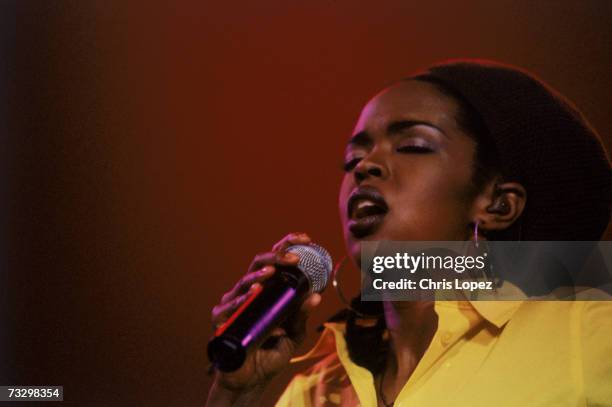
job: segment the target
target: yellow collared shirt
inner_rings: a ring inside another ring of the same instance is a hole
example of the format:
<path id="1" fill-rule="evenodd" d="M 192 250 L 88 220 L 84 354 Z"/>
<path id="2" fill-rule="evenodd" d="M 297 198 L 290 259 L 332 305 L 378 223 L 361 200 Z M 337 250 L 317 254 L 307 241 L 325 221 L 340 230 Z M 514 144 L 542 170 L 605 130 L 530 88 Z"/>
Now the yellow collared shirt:
<path id="1" fill-rule="evenodd" d="M 427 351 L 395 400 L 394 407 L 437 406 L 499 407 L 506 406 L 612 406 L 612 301 L 473 301 L 437 301 L 434 307 L 438 316 L 438 328 Z M 344 336 L 345 323 L 325 323 L 326 328 L 315 347 L 305 355 L 291 360 L 295 362 L 318 357 L 323 358 L 304 373 L 295 376 L 277 403 L 277 407 L 346 406 L 378 406 L 374 378 L 369 370 L 357 365 L 350 360 Z"/>

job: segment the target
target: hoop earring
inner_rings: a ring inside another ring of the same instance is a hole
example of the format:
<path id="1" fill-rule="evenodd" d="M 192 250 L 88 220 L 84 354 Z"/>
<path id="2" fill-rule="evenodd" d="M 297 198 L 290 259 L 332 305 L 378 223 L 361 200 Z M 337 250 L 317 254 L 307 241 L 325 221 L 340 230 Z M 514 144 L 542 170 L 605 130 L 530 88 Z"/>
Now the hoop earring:
<path id="1" fill-rule="evenodd" d="M 478 238 L 478 230 L 479 220 L 477 220 L 474 225 L 473 235 L 474 237 L 474 244 L 477 249 L 479 247 Z"/>
<path id="2" fill-rule="evenodd" d="M 384 315 L 384 312 L 376 314 L 370 314 L 364 313 L 354 308 L 344 295 L 340 286 L 339 279 L 340 273 L 343 267 L 348 259 L 348 255 L 345 255 L 341 260 L 337 262 L 332 272 L 332 284 L 340 300 L 344 305 L 347 309 L 354 313 L 361 318 L 378 318 Z"/>

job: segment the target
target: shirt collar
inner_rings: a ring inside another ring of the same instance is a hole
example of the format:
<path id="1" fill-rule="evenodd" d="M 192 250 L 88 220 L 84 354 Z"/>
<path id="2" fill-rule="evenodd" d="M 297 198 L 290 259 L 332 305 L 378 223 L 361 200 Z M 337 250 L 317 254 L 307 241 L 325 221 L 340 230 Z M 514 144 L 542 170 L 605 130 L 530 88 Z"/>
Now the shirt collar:
<path id="1" fill-rule="evenodd" d="M 505 325 L 512 317 L 523 301 L 502 301 L 485 300 L 473 301 L 443 301 L 444 305 L 456 304 L 457 307 L 466 307 L 474 309 L 482 318 L 499 328 Z M 290 363 L 297 363 L 306 360 L 320 357 L 336 351 L 336 346 L 335 333 L 344 333 L 346 324 L 345 322 L 327 322 L 323 324 L 325 328 L 314 347 L 309 351 L 303 355 L 292 358 Z"/>
<path id="2" fill-rule="evenodd" d="M 470 305 L 486 320 L 498 328 L 500 328 L 506 324 L 512 317 L 523 301 L 470 301 Z"/>
<path id="3" fill-rule="evenodd" d="M 478 300 L 471 300 L 465 301 L 483 318 L 498 328 L 504 326 L 512 317 L 516 311 L 524 301 L 519 298 L 527 298 L 521 289 L 512 283 L 505 281 L 502 285 L 489 294 L 481 295 Z M 510 298 L 513 300 L 506 300 Z"/>

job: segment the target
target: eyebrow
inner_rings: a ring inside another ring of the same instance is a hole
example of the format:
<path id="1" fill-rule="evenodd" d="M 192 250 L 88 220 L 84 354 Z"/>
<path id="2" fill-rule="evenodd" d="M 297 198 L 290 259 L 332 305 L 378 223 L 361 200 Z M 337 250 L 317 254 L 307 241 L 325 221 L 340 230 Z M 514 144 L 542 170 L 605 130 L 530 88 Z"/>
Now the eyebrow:
<path id="1" fill-rule="evenodd" d="M 351 137 L 348 142 L 347 145 L 352 146 L 367 146 L 371 144 L 372 140 L 369 134 L 365 131 L 360 131 Z"/>
<path id="2" fill-rule="evenodd" d="M 435 129 L 447 138 L 448 136 L 442 129 L 429 122 L 416 120 L 398 120 L 400 121 L 395 121 L 389 124 L 387 128 L 387 134 L 392 135 L 399 133 L 404 130 L 415 126 L 422 125 L 430 127 Z M 366 146 L 372 143 L 372 140 L 369 134 L 365 131 L 361 131 L 352 136 L 349 140 L 347 144 L 351 146 L 355 145 L 358 146 Z"/>
<path id="3" fill-rule="evenodd" d="M 416 126 L 421 125 L 427 126 L 435 129 L 441 133 L 445 136 L 448 137 L 448 136 L 442 129 L 435 125 L 429 122 L 424 121 L 412 120 L 402 120 L 396 121 L 391 123 L 387 128 L 387 134 L 395 134 L 400 132 L 408 128 Z"/>

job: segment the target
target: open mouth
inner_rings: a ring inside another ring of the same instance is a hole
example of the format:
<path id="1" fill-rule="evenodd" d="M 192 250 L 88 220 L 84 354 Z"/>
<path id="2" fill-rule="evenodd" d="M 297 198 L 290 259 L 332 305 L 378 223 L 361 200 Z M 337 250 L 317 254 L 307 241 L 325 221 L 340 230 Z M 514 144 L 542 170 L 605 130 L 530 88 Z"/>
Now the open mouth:
<path id="1" fill-rule="evenodd" d="M 382 223 L 384 216 L 388 213 L 389 208 L 383 196 L 373 187 L 360 187 L 353 192 L 349 199 L 347 211 L 349 219 L 348 227 L 354 237 L 359 238 L 372 234 Z"/>

